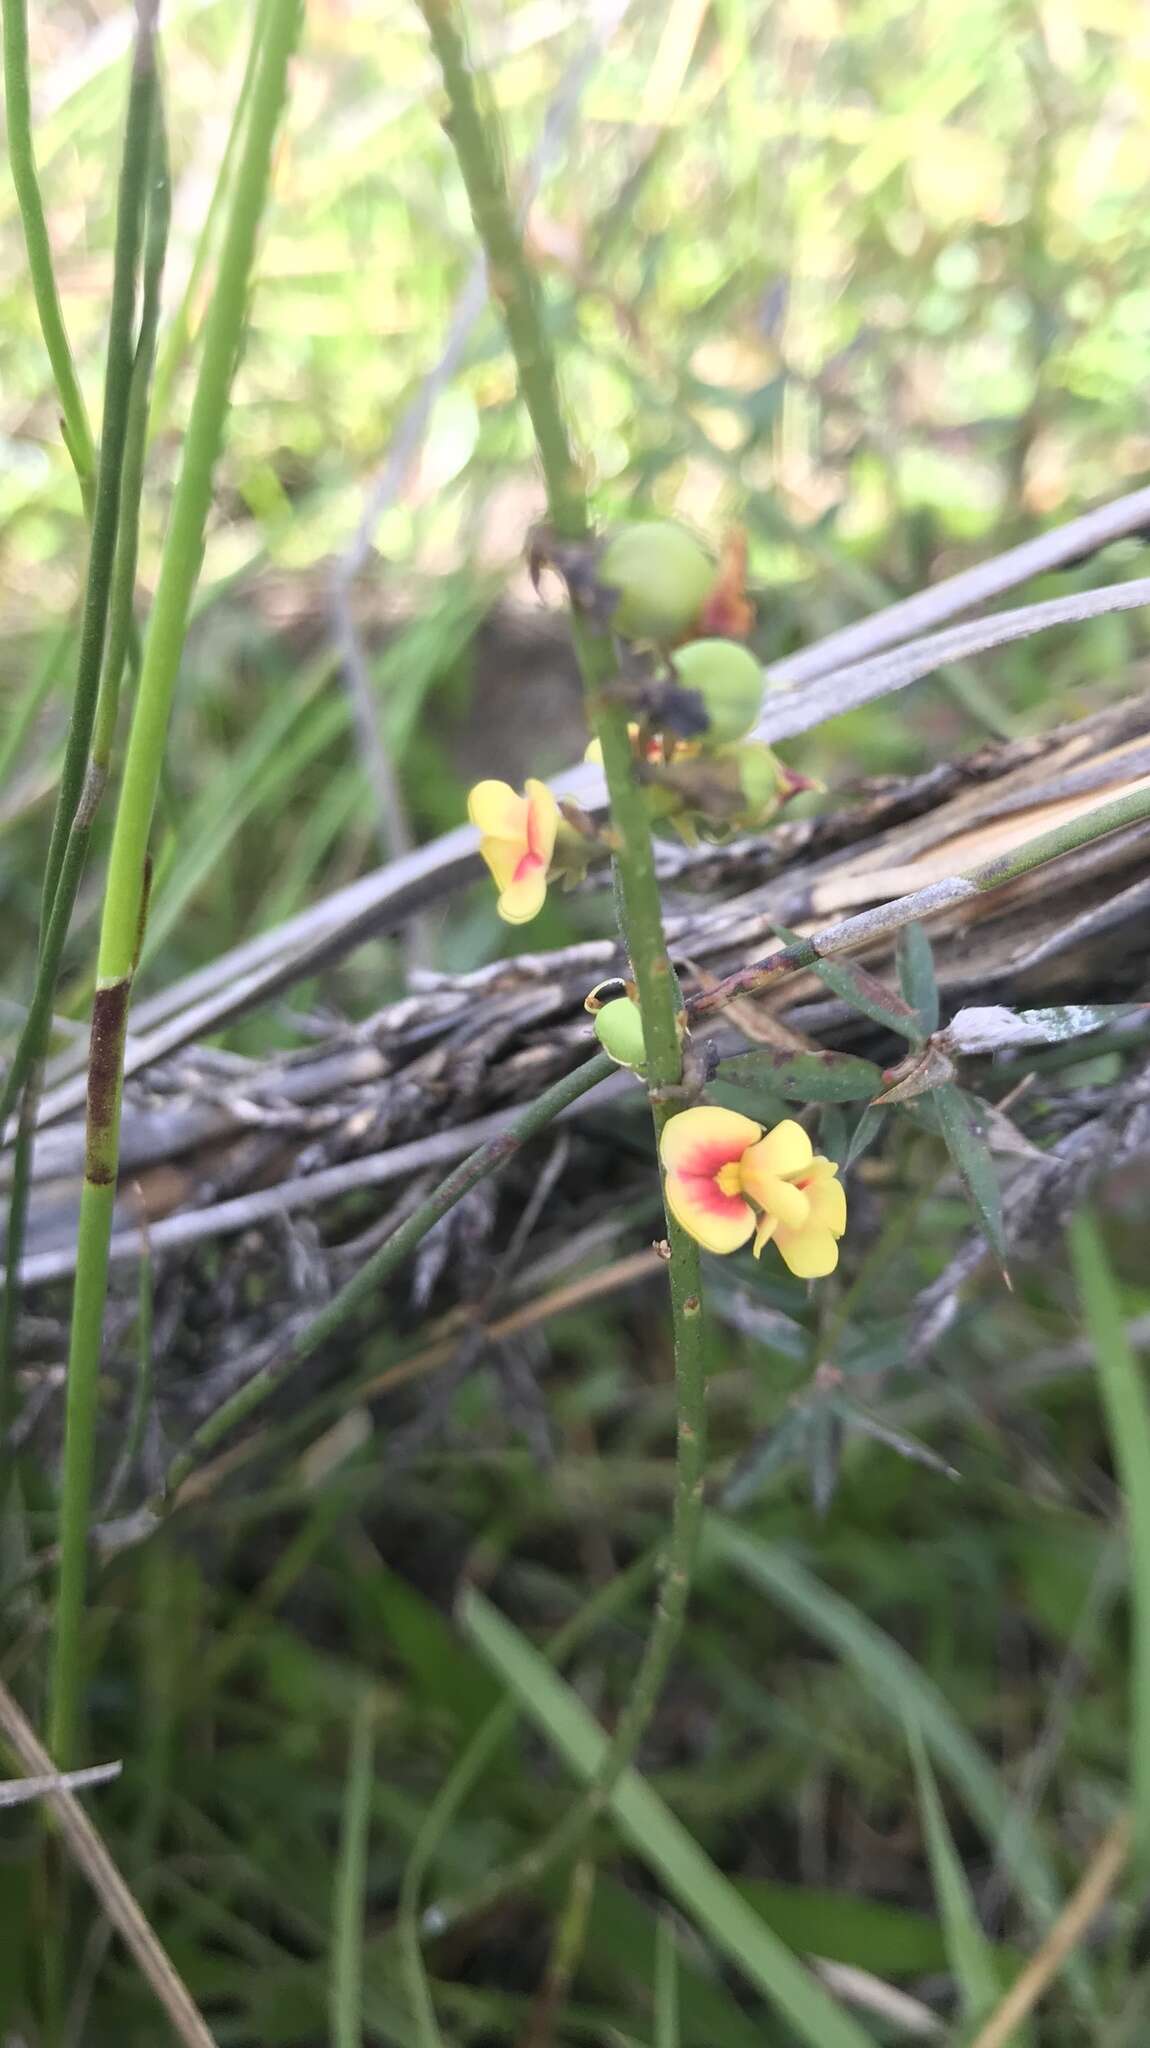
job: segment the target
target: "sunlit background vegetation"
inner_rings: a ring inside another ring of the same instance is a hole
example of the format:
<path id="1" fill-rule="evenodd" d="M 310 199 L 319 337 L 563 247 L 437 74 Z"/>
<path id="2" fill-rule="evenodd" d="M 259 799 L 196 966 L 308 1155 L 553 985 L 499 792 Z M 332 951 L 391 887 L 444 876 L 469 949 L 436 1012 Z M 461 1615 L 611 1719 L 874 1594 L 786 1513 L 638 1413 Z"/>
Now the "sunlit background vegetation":
<path id="1" fill-rule="evenodd" d="M 765 661 L 1146 478 L 1150 465 L 1150 27 L 1138 0 L 632 0 L 631 7 L 475 0 L 475 42 L 490 64 L 516 167 L 544 158 L 528 227 L 600 516 L 657 508 L 710 532 L 745 525 Z M 747 1527 L 787 1546 L 795 1577 L 774 1594 L 709 1560 L 678 1669 L 642 1758 L 651 1783 L 787 1940 L 950 2010 L 947 1955 L 899 1713 L 913 1658 L 960 1753 L 978 1743 L 983 1807 L 952 1777 L 950 1824 L 1003 1970 L 1035 1933 L 1002 1844 L 1021 1803 L 1064 1889 L 1124 1798 L 1126 1685 L 1113 1479 L 1070 1281 L 1060 1257 L 995 1293 L 913 1382 L 898 1379 L 902 1318 L 966 1228 L 966 1208 L 911 1128 L 875 1170 L 858 1371 L 892 1368 L 891 1422 L 924 1434 L 959 1480 L 854 1435 L 828 1513 L 816 1513 L 803 1463 L 780 1455 L 744 1508 Z M 397 1463 L 381 1428 L 333 1476 L 268 1460 L 102 1577 L 93 1753 L 127 1760 L 97 1814 L 224 2044 L 325 2041 L 336 1848 L 351 1722 L 366 1687 L 376 1704 L 364 2038 L 419 2043 L 396 1982 L 390 1923 L 402 1866 L 429 1801 L 496 1689 L 446 1617 L 461 1575 L 495 1587 L 526 1628 L 552 1628 L 659 1534 L 669 1493 L 669 1343 L 650 1287 L 552 1319 L 537 1346 L 553 1463 L 497 1373 L 472 1376 L 438 1435 Z M 332 638 L 331 593 L 399 424 L 445 348 L 477 257 L 419 14 L 390 0 L 310 0 L 166 767 L 143 989 L 162 986 L 381 861 L 385 848 Z M 417 839 L 457 824 L 474 774 L 560 768 L 584 745 L 576 683 L 521 561 L 542 498 L 506 345 L 482 312 L 352 582 L 380 717 Z M 66 720 L 85 552 L 81 504 L 60 439 L 11 190 L 0 193 L 0 861 L 6 1037 L 30 982 L 46 831 Z M 442 2026 L 451 2043 L 650 2043 L 655 1891 L 605 1827 L 599 1876 L 569 1986 L 553 2013 L 536 2002 L 567 1893 L 514 1902 L 430 1952 Z M 827 784 L 913 769 L 1078 716 L 1138 688 L 1148 629 L 1136 611 L 1043 637 L 849 715 L 783 751 Z M 129 14 L 54 0 L 31 20 L 39 157 L 64 308 L 91 411 L 98 413 Z M 163 26 L 175 197 L 140 572 L 152 584 L 211 269 L 196 261 L 244 67 L 250 7 L 170 0 Z M 571 1795 L 541 1747 L 503 1746 L 441 1850 L 441 1885 L 454 1891 L 516 1853 Z M 803 1389 L 810 1356 L 780 1313 L 766 1337 L 723 1327 L 713 1390 L 718 1452 L 728 1462 Z M 1134 2048 L 1148 2024 L 1135 1907 L 1126 1906 L 1095 1986 L 1061 1991 L 1031 2036 L 1033 2048 Z M 226 1044 L 247 1053 L 300 1044 L 321 1012 L 365 1016 L 403 985 L 399 949 L 379 939 L 236 1027 Z M 76 1962 L 67 2040 L 95 2047 L 160 2039 L 146 1991 L 95 1929 Z M 701 2048 L 791 2040 L 688 1934 L 682 1949 L 682 2039 Z M 36 1905 L 24 1831 L 0 1857 L 0 2021 L 20 2040 Z M 432 964 L 462 970 L 515 946 L 480 887 L 433 913 Z M 608 1717 L 637 1652 L 643 1602 L 625 1608 L 574 1671 L 587 1703 Z M 1131 1317 L 1147 1303 L 1144 1199 L 1126 1188 L 1108 1238 Z M 84 888 L 59 1009 L 85 1016 L 101 873 L 98 848 Z M 609 904 L 594 896 L 548 907 L 532 949 L 610 928 Z M 1034 598 L 1139 571 L 1135 539 L 1029 588 Z M 420 1346 L 420 1307 L 363 1340 L 381 1368 Z M 6 1669 L 23 1684 L 40 1622 L 27 1606 Z M 595 1223 L 595 1185 L 584 1164 L 562 1227 Z M 1081 1063 L 1080 1086 L 1105 1086 L 1120 1070 L 1115 1052 Z M 611 1253 L 645 1244 L 655 1222 L 639 1205 Z M 538 649 L 507 689 L 507 633 Z M 853 1660 L 827 1587 L 867 1637 Z M 875 2018 L 876 2040 L 912 2038 L 894 2018 Z"/>

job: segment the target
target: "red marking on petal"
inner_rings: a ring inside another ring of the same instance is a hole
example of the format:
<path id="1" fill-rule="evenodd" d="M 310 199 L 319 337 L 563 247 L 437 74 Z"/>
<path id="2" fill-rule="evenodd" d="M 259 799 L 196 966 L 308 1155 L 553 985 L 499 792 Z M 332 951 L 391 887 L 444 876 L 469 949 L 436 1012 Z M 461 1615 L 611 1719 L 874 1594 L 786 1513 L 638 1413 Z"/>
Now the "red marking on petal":
<path id="1" fill-rule="evenodd" d="M 748 1205 L 739 1194 L 725 1195 L 714 1176 L 676 1170 L 672 1176 L 679 1187 L 684 1201 L 707 1214 L 732 1218 L 745 1213 Z"/>
<path id="2" fill-rule="evenodd" d="M 677 1172 L 692 1179 L 697 1177 L 714 1180 L 725 1165 L 738 1162 L 747 1148 L 741 1140 L 706 1138 L 700 1138 L 689 1154 L 675 1163 Z"/>
<path id="3" fill-rule="evenodd" d="M 520 856 L 512 877 L 513 883 L 519 883 L 538 870 L 543 864 L 539 857 L 534 851 L 529 850 Z"/>

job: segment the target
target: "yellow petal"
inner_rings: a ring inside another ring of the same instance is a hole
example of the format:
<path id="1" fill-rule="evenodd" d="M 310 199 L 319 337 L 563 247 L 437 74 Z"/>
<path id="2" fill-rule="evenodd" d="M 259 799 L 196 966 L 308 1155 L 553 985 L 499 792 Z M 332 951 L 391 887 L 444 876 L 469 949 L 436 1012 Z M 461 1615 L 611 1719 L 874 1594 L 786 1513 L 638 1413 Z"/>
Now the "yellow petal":
<path id="1" fill-rule="evenodd" d="M 723 1195 L 714 1180 L 670 1172 L 664 1185 L 667 1207 L 680 1226 L 705 1249 L 713 1253 L 728 1254 L 738 1250 L 748 1241 L 755 1227 L 754 1213 L 741 1197 Z"/>
<path id="2" fill-rule="evenodd" d="M 492 778 L 480 782 L 471 789 L 468 799 L 468 817 L 484 836 L 511 841 L 525 846 L 527 837 L 528 800 L 518 795 L 507 783 Z"/>
<path id="3" fill-rule="evenodd" d="M 824 1278 L 836 1269 L 839 1254 L 837 1241 L 831 1230 L 811 1221 L 800 1231 L 790 1231 L 780 1226 L 775 1233 L 774 1242 L 792 1274 L 801 1279 Z"/>
<path id="4" fill-rule="evenodd" d="M 549 866 L 554 848 L 560 815 L 557 801 L 549 787 L 538 779 L 528 779 L 525 784 L 527 810 L 526 835 L 530 853 L 542 862 L 544 870 Z"/>
<path id="5" fill-rule="evenodd" d="M 805 1224 L 810 1213 L 810 1204 L 807 1194 L 797 1187 L 773 1174 L 763 1171 L 756 1156 L 762 1152 L 762 1146 L 754 1146 L 742 1159 L 740 1170 L 741 1189 L 760 1209 L 776 1218 L 778 1222 L 792 1229 L 799 1229 Z"/>
<path id="6" fill-rule="evenodd" d="M 499 916 L 508 923 L 519 924 L 532 920 L 542 908 L 546 897 L 546 874 L 543 867 L 534 864 L 528 873 L 520 879 L 513 881 L 501 890 L 497 906 Z"/>
<path id="7" fill-rule="evenodd" d="M 762 1136 L 762 1127 L 741 1114 L 719 1107 L 700 1105 L 675 1114 L 664 1126 L 660 1142 L 660 1155 L 665 1168 L 689 1174 L 716 1175 L 724 1164 L 741 1158 Z"/>
<path id="8" fill-rule="evenodd" d="M 789 1178 L 810 1167 L 812 1160 L 811 1142 L 805 1130 L 794 1120 L 786 1119 L 767 1132 L 756 1147 L 754 1160 L 744 1161 L 744 1171 L 764 1171 L 773 1176 Z"/>
<path id="9" fill-rule="evenodd" d="M 753 1247 L 753 1256 L 758 1260 L 764 1247 L 774 1236 L 777 1226 L 777 1218 L 764 1214 L 758 1218 Z"/>
<path id="10" fill-rule="evenodd" d="M 501 893 L 511 887 L 525 855 L 525 848 L 522 843 L 506 839 L 485 836 L 481 839 L 479 851 Z"/>
<path id="11" fill-rule="evenodd" d="M 831 1231 L 835 1237 L 841 1237 L 845 1231 L 847 1216 L 845 1191 L 838 1179 L 826 1179 L 808 1184 L 805 1192 L 809 1201 L 811 1221 Z"/>
<path id="12" fill-rule="evenodd" d="M 808 1186 L 812 1183 L 832 1179 L 839 1173 L 838 1164 L 821 1155 L 814 1155 L 803 1176 L 804 1184 Z"/>
<path id="13" fill-rule="evenodd" d="M 659 1149 L 666 1173 L 666 1201 L 673 1216 L 704 1248 L 717 1253 L 731 1253 L 747 1242 L 754 1229 L 755 1215 L 739 1193 L 725 1192 L 719 1181 L 725 1167 L 736 1166 L 744 1151 L 759 1138 L 761 1127 L 748 1118 L 722 1108 L 697 1106 L 673 1116 L 664 1127 Z"/>
<path id="14" fill-rule="evenodd" d="M 589 741 L 583 758 L 586 762 L 601 766 L 603 758 L 601 740 L 596 736 Z"/>

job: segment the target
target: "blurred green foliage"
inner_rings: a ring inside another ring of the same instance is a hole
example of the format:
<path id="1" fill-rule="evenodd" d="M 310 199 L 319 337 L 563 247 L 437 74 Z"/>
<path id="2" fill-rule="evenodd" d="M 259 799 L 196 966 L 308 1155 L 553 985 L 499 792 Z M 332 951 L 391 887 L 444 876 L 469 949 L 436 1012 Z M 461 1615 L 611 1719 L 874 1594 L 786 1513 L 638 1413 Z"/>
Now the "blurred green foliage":
<path id="1" fill-rule="evenodd" d="M 746 523 L 767 659 L 1145 476 L 1150 460 L 1144 384 L 1150 292 L 1150 48 L 1141 0 L 713 0 L 635 1 L 591 80 L 531 217 L 569 397 L 604 519 L 650 507 L 710 530 Z M 817 1303 L 763 1270 L 713 1273 L 715 1473 L 742 1473 L 741 1526 L 801 1557 L 775 1604 L 710 1560 L 675 1683 L 642 1759 L 650 1782 L 785 1941 L 946 2003 L 947 1946 L 898 1711 L 913 1658 L 944 1733 L 1003 1812 L 1021 1806 L 1065 1891 L 1126 1792 L 1126 1662 L 1111 1464 L 1069 1275 L 1056 1259 L 965 1321 L 926 1377 L 903 1374 L 909 1300 L 939 1273 L 967 1217 L 932 1135 L 909 1125 L 858 1173 L 868 1257 L 848 1299 Z M 282 1452 L 184 1511 L 165 1537 L 111 1562 L 102 1576 L 93 1753 L 126 1758 L 123 1782 L 97 1795 L 99 1820 L 225 2045 L 323 2042 L 348 1731 L 368 1689 L 376 1707 L 364 1966 L 366 2039 L 415 2041 L 399 1990 L 391 1915 L 405 1857 L 443 1776 L 496 1694 L 490 1673 L 443 1612 L 461 1576 L 487 1584 L 522 1627 L 543 1636 L 659 1537 L 665 1520 L 673 1407 L 665 1331 L 641 1289 L 614 1306 L 575 1304 L 547 1323 L 547 1403 L 556 1459 L 542 1479 L 495 1370 L 472 1373 L 450 1413 L 458 1435 L 398 1462 L 365 1408 L 319 1463 Z M 441 351 L 475 252 L 417 17 L 392 1 L 312 0 L 280 161 L 169 760 L 145 978 L 154 984 L 204 962 L 378 859 L 374 817 L 327 624 L 329 577 L 402 414 Z M 499 772 L 504 733 L 486 717 L 476 625 L 501 587 L 523 596 L 520 547 L 540 499 L 505 347 L 484 316 L 359 582 L 374 691 L 417 829 L 432 834 L 462 817 L 465 764 Z M 0 193 L 0 891 L 12 1001 L 26 991 L 51 790 L 66 717 L 84 539 L 6 189 Z M 803 747 L 802 767 L 830 782 L 930 763 L 1001 728 L 1039 728 L 1122 692 L 1147 637 L 1134 612 L 998 653 L 963 684 L 940 678 L 837 722 Z M 111 5 L 56 4 L 33 19 L 38 145 L 64 305 L 90 406 L 98 397 L 127 18 Z M 248 9 L 181 0 L 164 22 L 175 179 L 169 315 L 181 305 L 238 90 Z M 429 1950 L 440 2023 L 453 2044 L 530 2043 L 559 1887 Z M 604 1861 L 556 2043 L 649 2043 L 657 1899 L 602 1835 Z M 581 0 L 475 5 L 517 164 L 526 163 L 593 19 Z M 436 1885 L 454 1892 L 514 1855 L 556 1818 L 572 1787 L 537 1748 L 509 1741 L 444 1843 Z M 1131 2048 L 1144 2037 L 1146 1973 L 1137 1897 L 1114 1907 L 1092 1985 L 1055 1991 L 1036 2048 Z M 946 1819 L 1001 1970 L 1036 1939 L 1036 1913 L 992 1818 L 950 1785 Z M 678 1922 L 680 2037 L 693 2048 L 790 2041 Z M 73 1985 L 72 2041 L 143 2048 L 157 2039 L 155 2011 L 126 1963 L 94 1933 Z M 0 2029 L 23 2027 L 34 1968 L 33 1824 L 24 1817 L 0 1851 Z M 151 585 L 190 386 L 169 337 L 140 565 Z M 604 1721 L 625 1695 L 645 1610 L 631 1599 L 568 1673 Z M 504 944 L 486 892 L 441 920 L 438 964 L 469 966 Z M 376 945 L 297 999 L 375 1006 L 396 969 Z M 1119 1213 L 1112 1236 L 1124 1317 L 1145 1312 L 1144 1206 Z M 883 1422 L 960 1472 L 960 1483 L 878 1446 L 861 1425 L 881 1400 Z M 7 1674 L 32 1693 L 41 1617 L 21 1607 Z M 862 1618 L 869 1664 L 846 1661 L 822 1581 Z M 423 1334 L 380 1324 L 360 1348 L 381 1369 L 419 1349 Z M 89 882 L 66 995 L 82 1007 L 97 894 Z M 1121 576 L 1139 552 L 1126 542 L 1049 586 Z M 824 1517 L 808 1497 L 813 1443 L 841 1477 Z M 571 737 L 551 706 L 536 732 L 541 765 L 558 766 Z M 600 1189 L 579 1187 L 556 1235 L 600 1215 Z M 568 936 L 583 909 L 549 908 L 532 946 Z M 247 1048 L 291 1035 L 280 1010 L 238 1035 Z M 810 1370 L 831 1343 L 843 1382 L 831 1401 Z M 639 1250 L 654 1221 L 627 1218 L 608 1253 Z M 1117 1053 L 1080 1064 L 1080 1085 L 1114 1079 Z M 47 1528 L 47 1486 L 27 1502 L 33 1532 Z"/>
<path id="2" fill-rule="evenodd" d="M 746 522 L 767 659 L 1144 474 L 1150 449 L 1143 404 L 1147 62 L 1138 3 L 832 4 L 633 6 L 592 75 L 531 215 L 570 401 L 604 520 L 632 507 L 672 510 L 709 532 Z M 279 162 L 171 754 L 150 968 L 168 975 L 195 965 L 376 859 L 375 821 L 327 631 L 327 565 L 348 544 L 400 416 L 437 359 L 474 257 L 470 221 L 437 114 L 432 69 L 417 20 L 396 6 L 313 7 Z M 380 516 L 360 594 L 366 622 L 409 622 L 412 638 L 385 652 L 373 630 L 373 686 L 417 825 L 441 830 L 460 815 L 475 619 L 507 576 L 522 596 L 519 550 L 539 497 L 506 349 L 485 315 L 433 417 L 400 499 Z M 0 195 L 0 708 L 18 720 L 76 596 L 83 541 L 77 493 L 60 444 L 10 192 Z M 65 308 L 90 406 L 95 407 L 110 261 L 111 155 L 120 118 L 124 17 L 59 5 L 33 23 L 38 146 Z M 1143 646 L 1133 614 L 998 654 L 980 672 L 847 717 L 804 749 L 804 767 L 827 776 L 908 768 L 999 728 L 1075 713 Z M 165 28 L 175 182 L 167 338 L 145 516 L 142 581 L 151 580 L 190 387 L 176 314 L 198 327 L 206 290 L 196 253 L 240 80 L 243 14 L 212 1 L 172 9 Z M 492 66 L 516 161 L 526 164 L 595 24 L 588 8 L 538 3 L 475 9 L 476 43 Z M 34 870 L 71 665 L 66 647 L 0 809 L 0 864 L 18 935 L 31 931 Z M 451 919 L 440 936 L 444 963 L 494 946 Z M 1138 556 L 1128 543 L 1073 574 L 1096 582 Z M 539 756 L 557 766 L 573 735 L 543 722 Z M 497 721 L 479 768 L 500 767 Z M 354 969 L 341 985 L 346 1001 L 362 1001 Z"/>

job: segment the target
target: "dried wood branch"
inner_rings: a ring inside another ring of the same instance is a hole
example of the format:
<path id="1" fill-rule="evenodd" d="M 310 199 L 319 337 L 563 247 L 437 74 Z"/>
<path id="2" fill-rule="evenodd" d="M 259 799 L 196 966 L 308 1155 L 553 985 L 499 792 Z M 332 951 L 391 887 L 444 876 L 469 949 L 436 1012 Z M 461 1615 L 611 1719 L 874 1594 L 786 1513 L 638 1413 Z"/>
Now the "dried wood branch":
<path id="1" fill-rule="evenodd" d="M 137 1073 L 352 951 L 364 939 L 401 928 L 405 921 L 476 872 L 476 837 L 470 826 L 463 826 L 331 894 L 267 934 L 261 934 L 136 1006 L 128 1048 L 127 1074 Z M 771 681 L 781 694 L 768 706 L 761 726 L 764 738 L 810 730 L 847 704 L 852 683 L 851 666 L 1028 580 L 1144 527 L 1150 517 L 1150 490 L 1136 491 L 837 633 L 772 666 Z M 926 659 L 917 676 L 953 658 L 946 635 L 938 635 L 933 651 L 906 649 L 893 665 L 864 677 L 865 700 L 906 685 L 909 664 Z M 584 766 L 556 779 L 555 789 L 592 809 L 603 794 L 598 770 Z M 1065 600 L 1070 608 L 1056 616 L 1071 619 L 1124 605 L 1132 584 Z M 79 1071 L 83 1054 L 70 1051 L 59 1056 L 49 1074 L 54 1114 L 63 1114 L 79 1097 L 62 1095 L 56 1085 Z M 993 646 L 1006 614 L 963 632 L 976 634 L 963 648 Z M 1007 636 L 1046 629 L 1056 619 L 1047 605 L 1029 607 L 1029 622 Z M 798 689 L 833 677 L 827 690 Z"/>
<path id="2" fill-rule="evenodd" d="M 668 853 L 669 934 L 675 952 L 704 985 L 770 953 L 780 924 L 806 934 L 842 918 L 860 957 L 880 972 L 889 966 L 893 920 L 883 907 L 918 891 L 930 918 L 942 992 L 949 1007 L 1023 1006 L 1055 1000 L 1112 1000 L 1143 993 L 1143 953 L 1131 944 L 1150 902 L 1150 828 L 1129 827 L 989 896 L 949 890 L 946 877 L 1010 849 L 1150 778 L 1150 698 L 1141 699 L 1039 738 L 987 746 L 969 760 L 909 780 L 860 786 L 824 817 L 785 825 L 759 842 Z M 515 1107 L 572 1065 L 592 1043 L 581 1000 L 589 985 L 620 964 L 614 942 L 603 940 L 501 962 L 460 976 L 419 975 L 418 991 L 317 1047 L 255 1065 L 192 1052 L 157 1064 L 127 1092 L 123 1136 L 124 1184 L 112 1254 L 124 1265 L 139 1257 L 141 1219 L 148 1223 L 156 1256 L 185 1251 L 205 1239 L 261 1227 L 368 1187 L 387 1186 L 449 1163 L 502 1126 Z M 75 1119 L 40 1131 L 26 1280 L 35 1284 L 63 1278 L 71 1270 L 75 1179 L 82 1159 L 82 1129 Z M 848 1044 L 864 1026 L 807 972 L 746 1003 L 720 1026 L 724 1051 L 761 1034 L 761 1026 Z M 586 1119 L 633 1084 L 622 1072 L 575 1108 Z M 67 1087 L 47 1105 L 53 1116 L 68 1108 Z"/>

